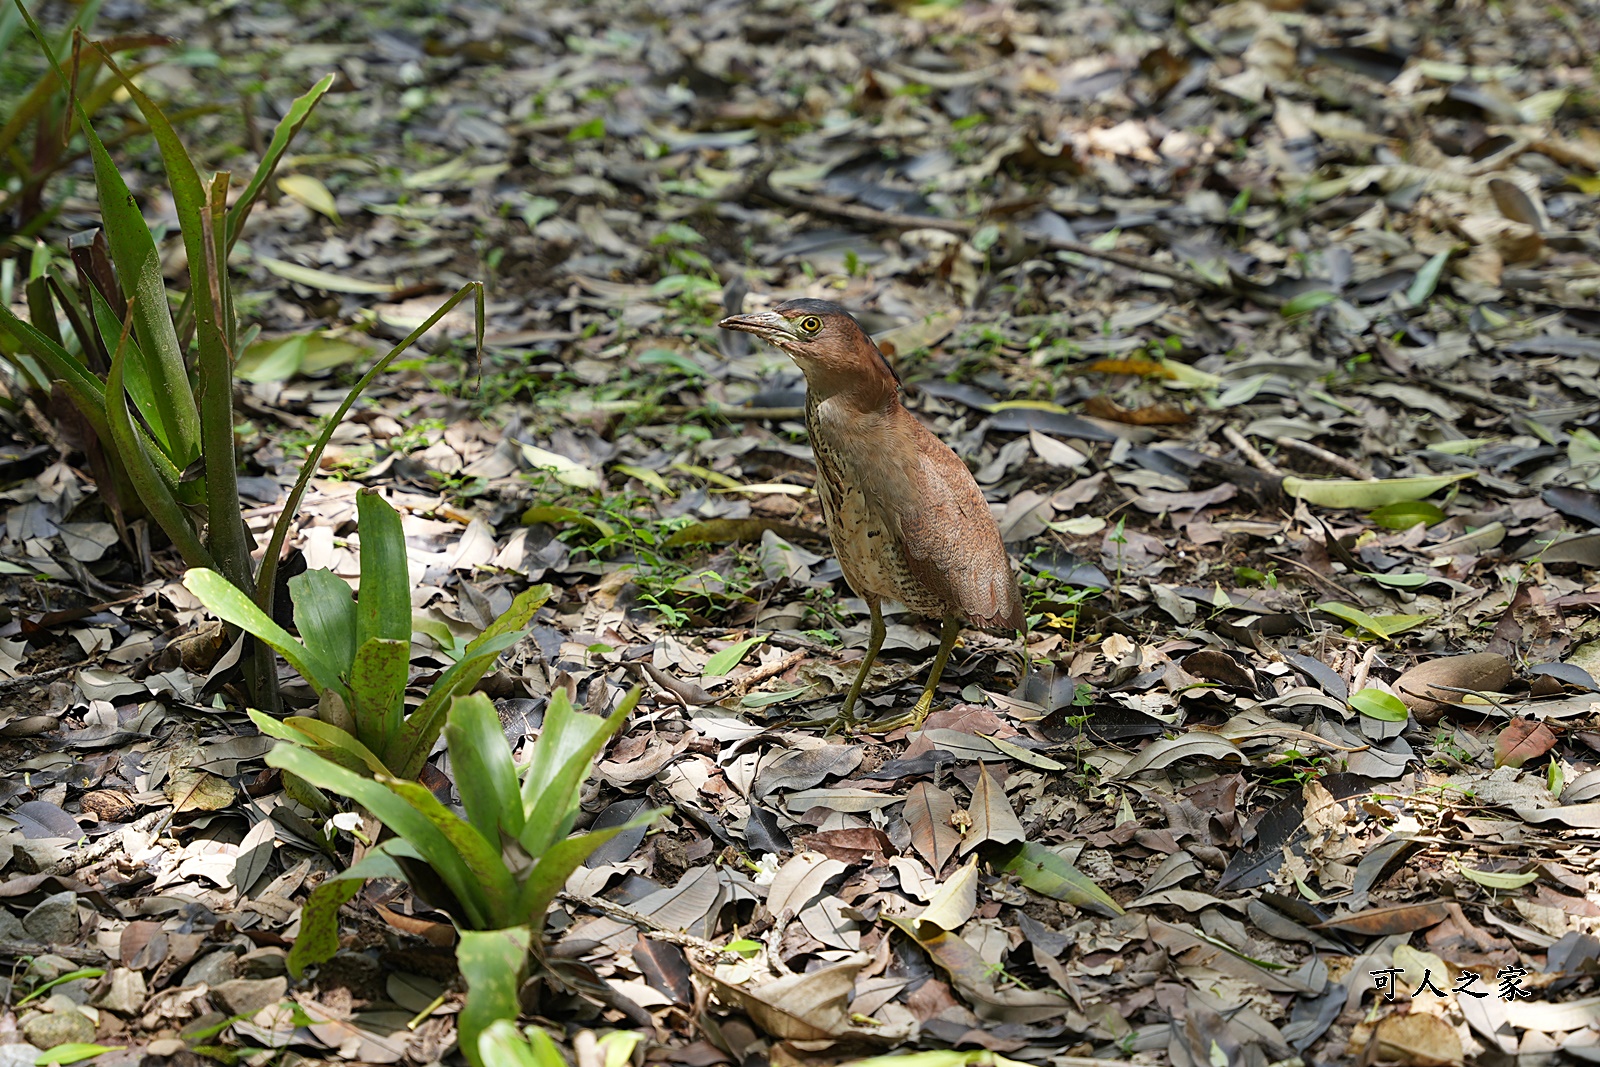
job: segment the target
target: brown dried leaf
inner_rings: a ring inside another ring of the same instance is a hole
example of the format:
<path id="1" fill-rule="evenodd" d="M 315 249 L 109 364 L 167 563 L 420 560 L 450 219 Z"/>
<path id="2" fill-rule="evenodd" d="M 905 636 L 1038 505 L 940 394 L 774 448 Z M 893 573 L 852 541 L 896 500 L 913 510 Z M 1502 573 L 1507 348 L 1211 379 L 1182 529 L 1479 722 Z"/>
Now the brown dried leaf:
<path id="1" fill-rule="evenodd" d="M 1436 659 L 1421 663 L 1404 672 L 1394 684 L 1394 691 L 1408 706 L 1417 720 L 1429 725 L 1437 722 L 1449 709 L 1450 704 L 1460 701 L 1461 694 L 1434 686 L 1448 686 L 1454 689 L 1490 692 L 1500 691 L 1510 680 L 1512 675 L 1511 664 L 1504 655 L 1485 652 Z"/>
<path id="2" fill-rule="evenodd" d="M 1383 936 L 1396 933 L 1418 931 L 1437 925 L 1449 917 L 1449 908 L 1443 901 L 1430 902 L 1369 909 L 1356 914 L 1313 925 L 1312 929 L 1325 929 L 1368 936 Z"/>
<path id="3" fill-rule="evenodd" d="M 962 841 L 962 835 L 950 822 L 957 809 L 953 796 L 947 791 L 920 782 L 911 789 L 906 799 L 904 811 L 911 834 L 912 846 L 928 863 L 936 875 L 955 854 Z"/>
<path id="4" fill-rule="evenodd" d="M 227 780 L 203 771 L 186 769 L 175 772 L 167 783 L 167 795 L 172 802 L 176 813 L 195 811 L 217 811 L 227 808 L 235 800 L 236 792 Z"/>
<path id="5" fill-rule="evenodd" d="M 1413 1012 L 1409 1014 L 1389 1016 L 1379 1023 L 1376 1034 L 1380 1055 L 1386 1059 L 1397 1059 L 1414 1067 L 1449 1067 L 1462 1063 L 1463 1051 L 1460 1039 L 1454 1028 L 1439 1016 L 1423 1012 Z"/>
<path id="6" fill-rule="evenodd" d="M 1519 768 L 1529 761 L 1547 753 L 1556 744 L 1556 737 L 1549 727 L 1543 722 L 1517 717 L 1500 733 L 1495 746 L 1495 766 Z"/>

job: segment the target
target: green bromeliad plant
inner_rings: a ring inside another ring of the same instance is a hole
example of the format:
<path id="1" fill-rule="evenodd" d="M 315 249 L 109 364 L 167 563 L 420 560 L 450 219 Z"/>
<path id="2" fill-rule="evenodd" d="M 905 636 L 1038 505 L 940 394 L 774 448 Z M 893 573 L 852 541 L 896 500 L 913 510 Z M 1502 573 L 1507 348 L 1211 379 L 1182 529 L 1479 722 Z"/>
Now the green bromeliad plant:
<path id="1" fill-rule="evenodd" d="M 72 112 L 65 86 L 48 64 L 41 69 L 24 52 L 29 40 L 21 10 L 0 5 L 0 90 L 13 102 L 0 125 L 0 226 L 28 238 L 53 221 L 62 203 L 45 197 L 45 186 L 50 178 L 87 154 L 74 140 L 60 137 L 60 130 L 72 128 Z M 92 117 L 115 96 L 119 87 L 115 79 L 105 78 L 98 51 L 74 54 L 73 89 L 86 114 Z M 52 39 L 39 44 L 57 59 L 68 54 L 76 37 L 94 23 L 104 0 L 89 0 L 67 7 L 66 23 Z M 108 37 L 101 42 L 107 52 L 114 54 L 169 45 L 171 39 L 158 34 L 137 31 Z M 148 131 L 137 123 L 128 123 L 120 135 L 122 140 Z M 220 110 L 215 103 L 184 110 L 184 116 Z M 129 69 L 135 77 L 154 64 L 138 64 Z"/>
<path id="2" fill-rule="evenodd" d="M 409 682 L 413 615 L 408 563 L 400 515 L 372 489 L 357 494 L 360 579 L 359 601 L 345 581 L 326 569 L 313 569 L 288 581 L 299 639 L 294 638 L 222 574 L 206 568 L 191 569 L 183 582 L 218 618 L 245 631 L 280 654 L 302 675 L 319 698 L 317 715 L 279 719 L 255 710 L 250 714 L 263 733 L 306 747 L 357 773 L 381 772 L 408 780 L 417 778 L 444 725 L 452 698 L 469 693 L 505 649 L 516 643 L 551 592 L 549 585 L 534 586 L 516 597 L 509 609 L 460 651 L 455 663 L 439 675 L 421 705 L 407 716 L 404 696 Z"/>
<path id="3" fill-rule="evenodd" d="M 379 818 L 396 836 L 373 847 L 354 867 L 316 887 L 302 912 L 301 926 L 287 962 L 293 974 L 331 957 L 338 947 L 337 911 L 371 877 L 406 879 L 419 895 L 451 916 L 461 933 L 456 960 L 470 990 L 457 1024 L 462 1051 L 476 1067 L 497 1061 L 482 1056 L 478 1037 L 497 1020 L 516 1020 L 531 964 L 541 959 L 544 916 L 569 877 L 594 850 L 619 833 L 651 823 L 662 811 L 647 812 L 622 825 L 573 835 L 581 789 L 596 756 L 634 708 L 641 694 L 635 689 L 606 719 L 574 709 L 564 688 L 553 692 L 529 761 L 518 768 L 493 705 L 482 693 L 453 699 L 444 733 L 465 817 L 457 816 L 419 782 L 391 775 L 375 760 L 358 772 L 299 744 L 279 744 L 267 755 L 267 763 L 328 792 L 349 797 Z"/>
<path id="4" fill-rule="evenodd" d="M 329 74 L 290 106 L 250 180 L 229 205 L 230 175 L 222 171 L 204 180 L 168 116 L 118 64 L 108 43 L 93 42 L 88 51 L 142 115 L 161 155 L 186 254 L 189 286 L 176 312 L 168 297 L 157 240 L 89 116 L 94 101 L 72 96 L 72 114 L 87 141 L 101 213 L 105 251 L 75 259 L 76 280 L 55 269 L 49 254 L 34 255 L 24 287 L 29 319 L 24 321 L 0 300 L 0 353 L 25 384 L 68 401 L 84 425 L 86 449 L 106 462 L 101 488 L 111 503 L 152 517 L 189 566 L 216 571 L 266 613 L 273 606 L 278 562 L 311 474 L 341 420 L 368 384 L 469 294 L 476 298 L 476 339 L 481 349 L 484 319 L 482 284 L 467 283 L 357 382 L 323 429 L 281 511 L 256 572 L 238 491 L 233 402 L 234 365 L 250 336 L 239 324 L 227 264 L 248 218 L 294 137 L 335 79 Z M 253 704 L 276 710 L 276 673 L 270 651 L 260 647 L 246 666 Z M 22 0 L 15 7 L 44 52 L 57 85 L 74 84 Z M 58 310 L 70 329 L 58 326 Z"/>
<path id="5" fill-rule="evenodd" d="M 498 1067 L 567 1067 L 566 1060 L 548 1033 L 536 1026 L 529 1026 L 520 1030 L 510 1020 L 498 1020 L 483 1031 L 478 1037 L 478 1051 L 483 1062 Z M 594 1044 L 601 1067 L 626 1067 L 632 1060 L 634 1051 L 644 1035 L 639 1032 L 618 1030 L 606 1033 Z"/>

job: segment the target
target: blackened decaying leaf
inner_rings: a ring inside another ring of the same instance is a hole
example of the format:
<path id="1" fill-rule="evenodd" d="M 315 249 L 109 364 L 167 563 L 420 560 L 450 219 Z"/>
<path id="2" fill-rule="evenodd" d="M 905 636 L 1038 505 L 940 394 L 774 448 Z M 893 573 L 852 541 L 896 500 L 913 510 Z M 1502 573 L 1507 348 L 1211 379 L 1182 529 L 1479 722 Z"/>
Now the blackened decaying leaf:
<path id="1" fill-rule="evenodd" d="M 632 958 L 650 985 L 672 999 L 674 1003 L 685 1006 L 693 1003 L 695 994 L 689 966 L 682 948 L 659 940 L 641 939 L 633 949 Z"/>
<path id="2" fill-rule="evenodd" d="M 1331 919 L 1321 924 L 1316 928 L 1374 937 L 1396 933 L 1422 930 L 1442 922 L 1449 917 L 1448 907 L 1443 902 L 1426 902 L 1368 909 L 1348 916 Z"/>
<path id="3" fill-rule="evenodd" d="M 1285 848 L 1299 855 L 1308 836 L 1303 824 L 1304 796 L 1298 793 L 1270 808 L 1254 826 L 1256 845 L 1251 850 L 1236 852 L 1216 884 L 1217 890 L 1230 889 L 1240 891 L 1267 884 L 1283 861 Z M 1359 775 L 1341 773 L 1324 776 L 1317 781 L 1337 800 L 1345 800 L 1359 795 L 1380 784 L 1376 781 Z"/>
<path id="4" fill-rule="evenodd" d="M 792 851 L 793 845 L 771 812 L 758 805 L 752 805 L 750 817 L 745 827 L 744 834 L 746 847 L 754 854 L 767 853 L 780 853 Z"/>

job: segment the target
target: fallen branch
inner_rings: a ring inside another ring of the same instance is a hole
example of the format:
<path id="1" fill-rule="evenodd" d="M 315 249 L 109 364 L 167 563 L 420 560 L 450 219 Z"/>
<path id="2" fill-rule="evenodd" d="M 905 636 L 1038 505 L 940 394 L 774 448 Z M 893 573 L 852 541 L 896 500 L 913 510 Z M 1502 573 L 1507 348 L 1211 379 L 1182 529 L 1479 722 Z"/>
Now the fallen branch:
<path id="1" fill-rule="evenodd" d="M 557 897 L 564 902 L 596 911 L 618 920 L 639 927 L 648 937 L 698 951 L 716 959 L 738 959 L 738 955 L 707 940 L 672 929 L 652 917 L 601 898 L 588 895 L 563 891 Z"/>
<path id="2" fill-rule="evenodd" d="M 889 212 L 772 186 L 769 179 L 772 167 L 765 167 L 754 174 L 737 192 L 758 197 L 788 207 L 893 230 L 937 229 L 969 237 L 985 224 L 981 221 Z M 1230 283 L 1216 281 L 1198 273 L 1139 254 L 1099 248 L 1083 242 L 1061 238 L 1034 236 L 1047 249 L 1080 255 L 1166 278 L 1209 292 L 1261 300 L 1270 298 L 1257 292 L 1243 293 Z"/>
<path id="3" fill-rule="evenodd" d="M 1355 479 L 1368 481 L 1375 480 L 1371 472 L 1362 468 L 1353 462 L 1337 454 L 1308 442 L 1285 436 L 1280 436 L 1273 439 L 1279 447 L 1298 451 L 1315 459 Z"/>

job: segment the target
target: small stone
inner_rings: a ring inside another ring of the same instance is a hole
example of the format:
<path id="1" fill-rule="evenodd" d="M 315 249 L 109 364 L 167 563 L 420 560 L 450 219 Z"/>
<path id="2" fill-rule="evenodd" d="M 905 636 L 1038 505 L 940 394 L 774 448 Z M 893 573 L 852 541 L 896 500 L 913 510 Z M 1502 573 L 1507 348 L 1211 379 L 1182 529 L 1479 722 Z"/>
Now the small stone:
<path id="1" fill-rule="evenodd" d="M 213 987 L 211 993 L 214 1001 L 219 1002 L 230 1014 L 252 1016 L 263 1009 L 281 1001 L 287 993 L 288 981 L 283 977 L 262 979 L 235 979 Z"/>
<path id="2" fill-rule="evenodd" d="M 148 1042 L 145 1050 L 148 1055 L 156 1057 L 172 1057 L 185 1050 L 187 1046 L 183 1040 L 176 1038 L 161 1038 Z"/>
<path id="3" fill-rule="evenodd" d="M 78 964 L 61 956 L 49 953 L 45 953 L 34 958 L 28 968 L 27 974 L 39 983 L 48 982 L 79 968 Z"/>
<path id="4" fill-rule="evenodd" d="M 214 987 L 236 978 L 238 956 L 231 950 L 222 950 L 207 954 L 191 965 L 185 976 L 183 985 L 188 986 L 203 984 Z"/>
<path id="5" fill-rule="evenodd" d="M 15 1044 L 0 1045 L 0 1067 L 33 1067 L 39 1054 L 40 1050 L 29 1044 L 20 1042 Z"/>
<path id="6" fill-rule="evenodd" d="M 78 1010 L 80 1006 L 88 1004 L 89 996 L 86 989 L 77 982 L 54 986 L 45 1000 L 35 1004 L 40 1010 L 51 1013 L 71 1012 Z M 91 1008 L 82 1013 L 93 1022 L 98 1021 L 98 1012 Z M 76 991 L 70 988 L 78 985 Z"/>
<path id="7" fill-rule="evenodd" d="M 77 1010 L 57 1013 L 40 1013 L 29 1018 L 22 1025 L 23 1034 L 28 1041 L 39 1048 L 48 1050 L 62 1044 L 91 1042 L 95 1035 L 95 1025 Z"/>
<path id="8" fill-rule="evenodd" d="M 76 895 L 69 890 L 47 896 L 21 920 L 31 938 L 49 944 L 77 944 L 79 936 L 79 923 Z"/>
<path id="9" fill-rule="evenodd" d="M 287 974 L 287 954 L 283 949 L 274 947 L 264 947 L 247 953 L 238 961 L 238 973 L 241 978 L 271 978 Z"/>
<path id="10" fill-rule="evenodd" d="M 71 860 L 74 854 L 74 840 L 67 838 L 37 838 L 18 841 L 13 844 L 11 860 L 23 874 L 36 874 Z"/>
<path id="11" fill-rule="evenodd" d="M 12 941 L 25 941 L 32 939 L 20 920 L 15 915 L 5 908 L 0 908 L 0 939 Z"/>
<path id="12" fill-rule="evenodd" d="M 112 970 L 108 987 L 93 1002 L 96 1006 L 120 1015 L 131 1015 L 141 1010 L 148 995 L 147 987 L 142 972 L 119 967 Z"/>

